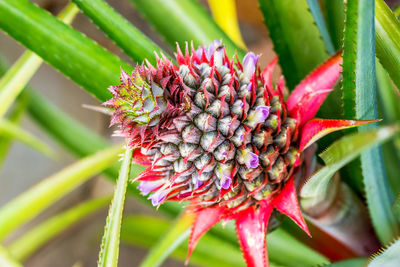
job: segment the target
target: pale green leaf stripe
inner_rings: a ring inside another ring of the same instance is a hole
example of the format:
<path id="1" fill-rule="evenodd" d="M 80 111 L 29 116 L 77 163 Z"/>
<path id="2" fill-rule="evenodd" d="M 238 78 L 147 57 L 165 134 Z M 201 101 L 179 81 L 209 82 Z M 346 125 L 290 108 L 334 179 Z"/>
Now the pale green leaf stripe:
<path id="1" fill-rule="evenodd" d="M 145 57 L 152 65 L 157 64 L 154 53 L 157 52 L 160 56 L 160 52 L 167 56 L 167 53 L 165 52 L 121 15 L 118 13 L 109 5 L 103 0 L 72 0 L 102 31 L 108 35 L 110 39 L 114 41 L 124 52 L 136 62 L 141 63 Z"/>
<path id="2" fill-rule="evenodd" d="M 323 16 L 320 5 L 318 0 L 307 0 L 307 1 L 310 11 L 314 18 L 314 20 L 318 28 L 322 38 L 326 46 L 328 52 L 331 54 L 335 53 L 335 50 L 331 39 Z"/>
<path id="3" fill-rule="evenodd" d="M 23 89 L 35 73 L 42 63 L 42 59 L 30 51 L 26 51 L 17 61 L 7 72 L 0 80 L 0 118 L 4 116 L 4 115 L 15 99 Z M 59 19 L 65 23 L 70 24 L 78 12 L 79 10 L 75 5 L 70 3 L 64 9 L 59 15 Z"/>
<path id="4" fill-rule="evenodd" d="M 329 184 L 333 175 L 341 168 L 353 160 L 365 150 L 382 143 L 395 135 L 398 131 L 398 126 L 387 126 L 365 132 L 356 133 L 343 137 L 327 148 L 324 152 L 320 154 L 326 165 L 313 174 L 301 189 L 300 194 L 302 205 L 310 206 L 314 206 L 313 203 L 320 200 L 320 197 L 325 195 L 325 193 L 329 188 Z"/>
<path id="5" fill-rule="evenodd" d="M 368 267 L 383 267 L 398 266 L 398 265 L 400 261 L 400 241 L 399 239 L 396 241 L 387 248 L 382 252 L 379 255 L 372 257 L 368 264 Z"/>
<path id="6" fill-rule="evenodd" d="M 385 69 L 387 70 L 390 76 L 398 88 L 400 88 L 400 25 L 398 20 L 383 0 L 375 0 L 376 5 L 375 8 L 375 29 L 376 51 L 377 56 Z"/>
<path id="7" fill-rule="evenodd" d="M 34 136 L 28 132 L 17 126 L 13 123 L 3 119 L 0 119 L 0 133 L 1 135 L 13 138 L 23 143 L 28 146 L 29 146 L 42 153 L 50 157 L 54 157 L 55 155 L 55 151 L 50 147 Z"/>
<path id="8" fill-rule="evenodd" d="M 236 50 L 239 58 L 242 59 L 244 55 L 244 51 L 238 47 L 214 21 L 201 4 L 194 0 L 167 0 L 131 0 L 139 11 L 155 28 L 175 50 L 177 41 L 182 49 L 185 47 L 185 43 L 193 41 L 195 47 L 202 45 L 208 45 L 215 40 L 222 40 L 229 56 L 233 56 Z"/>
<path id="9" fill-rule="evenodd" d="M 400 104 L 399 106 L 400 97 L 390 78 L 385 70 L 380 63 L 376 60 L 377 79 L 378 83 L 378 92 L 383 104 L 382 107 L 383 114 L 385 115 L 385 123 L 394 123 L 400 120 Z"/>
<path id="10" fill-rule="evenodd" d="M 4 247 L 0 245 L 0 266 L 5 267 L 20 267 L 24 266 L 20 263 L 11 258 L 11 257 L 8 252 Z"/>
<path id="11" fill-rule="evenodd" d="M 11 256 L 16 260 L 23 261 L 29 257 L 41 247 L 74 224 L 82 220 L 105 206 L 111 201 L 111 197 L 100 197 L 95 199 L 91 199 L 73 207 L 48 219 L 36 226 L 8 245 L 7 248 Z"/>
<path id="12" fill-rule="evenodd" d="M 116 146 L 100 151 L 95 154 L 85 158 L 71 165 L 57 173 L 45 179 L 6 204 L 0 208 L 0 240 L 2 240 L 11 232 L 37 215 L 46 208 L 96 174 L 113 164 L 118 158 L 121 151 L 121 146 Z"/>
<path id="13" fill-rule="evenodd" d="M 189 236 L 190 232 L 190 228 L 193 222 L 194 214 L 187 212 L 180 216 L 167 232 L 152 248 L 149 253 L 143 261 L 139 267 L 157 267 L 161 265 L 167 258 L 182 242 L 186 241 Z"/>
<path id="14" fill-rule="evenodd" d="M 36 72 L 40 66 L 42 62 L 41 58 L 29 51 L 26 51 L 2 78 L 0 81 L 0 117 L 3 117 L 5 113 L 28 82 Z"/>
<path id="15" fill-rule="evenodd" d="M 18 126 L 20 123 L 24 114 L 26 111 L 28 99 L 25 97 L 20 97 L 22 98 L 18 99 L 16 104 L 8 116 L 8 120 L 16 126 Z M 3 134 L 0 134 L 0 169 L 5 160 L 9 150 L 12 144 L 13 138 Z"/>
<path id="16" fill-rule="evenodd" d="M 0 28 L 16 40 L 35 53 L 96 97 L 101 101 L 106 101 L 111 97 L 111 93 L 106 89 L 111 85 L 119 84 L 119 75 L 121 67 L 128 72 L 133 68 L 128 64 L 90 39 L 59 20 L 46 11 L 40 8 L 28 0 L 2 0 L 0 3 Z"/>
<path id="17" fill-rule="evenodd" d="M 121 223 L 123 214 L 123 210 L 125 201 L 126 190 L 128 182 L 132 158 L 132 150 L 126 146 L 125 152 L 118 179 L 116 183 L 116 187 L 111 205 L 109 211 L 108 217 L 107 218 L 99 256 L 98 266 L 102 266 L 113 267 L 118 265 L 119 247 L 120 239 Z"/>
<path id="18" fill-rule="evenodd" d="M 377 59 L 376 61 L 376 65 L 377 85 L 379 98 L 381 105 L 380 105 L 384 118 L 383 122 L 387 124 L 395 123 L 400 120 L 400 96 L 397 92 L 397 88 L 395 88 L 390 78 L 387 73 Z M 389 183 L 395 195 L 400 193 L 400 182 L 398 168 L 400 164 L 400 135 L 392 141 L 387 143 L 382 146 L 382 151 L 389 181 Z M 396 143 L 398 144 L 396 147 Z"/>

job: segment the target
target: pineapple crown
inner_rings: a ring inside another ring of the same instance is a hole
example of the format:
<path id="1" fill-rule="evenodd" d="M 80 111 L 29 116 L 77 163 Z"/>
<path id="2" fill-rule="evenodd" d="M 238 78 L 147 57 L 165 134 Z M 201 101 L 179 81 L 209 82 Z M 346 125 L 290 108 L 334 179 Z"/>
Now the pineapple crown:
<path id="1" fill-rule="evenodd" d="M 302 163 L 311 160 L 304 157 L 303 150 L 329 132 L 369 122 L 336 120 L 312 119 L 340 75 L 342 58 L 338 53 L 311 73 L 299 84 L 285 102 L 283 94 L 284 82 L 283 77 L 273 86 L 271 75 L 277 59 L 273 60 L 262 72 L 258 66 L 259 56 L 251 52 L 247 53 L 241 62 L 237 57 L 229 59 L 221 42 L 215 41 L 211 45 L 194 48 L 192 43 L 190 54 L 188 44 L 183 55 L 178 45 L 176 54 L 177 66 L 165 57 L 157 58 L 157 67 L 153 66 L 147 62 L 137 66 L 131 76 L 121 70 L 121 85 L 109 87 L 114 97 L 103 105 L 115 109 L 110 124 L 120 123 L 120 134 L 129 139 L 129 146 L 133 147 L 135 161 L 148 167 L 136 179 L 141 182 L 138 187 L 143 195 L 148 195 L 155 207 L 167 200 L 180 201 L 190 201 L 189 211 L 196 214 L 189 242 L 188 257 L 202 235 L 220 220 L 235 220 L 240 244 L 248 266 L 267 266 L 265 240 L 269 219 L 274 218 L 273 211 L 287 215 L 308 233 L 307 227 L 301 214 L 297 198 L 294 177 L 301 175 Z M 254 246 L 255 243 L 264 245 Z"/>

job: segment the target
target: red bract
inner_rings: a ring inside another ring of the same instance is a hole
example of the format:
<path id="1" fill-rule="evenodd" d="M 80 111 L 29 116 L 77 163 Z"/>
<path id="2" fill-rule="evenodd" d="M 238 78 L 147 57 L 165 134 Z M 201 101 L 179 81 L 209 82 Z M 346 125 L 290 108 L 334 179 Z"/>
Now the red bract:
<path id="1" fill-rule="evenodd" d="M 289 217 L 309 234 L 298 203 L 294 179 L 305 159 L 302 150 L 329 132 L 369 122 L 313 119 L 315 115 L 340 75 L 342 59 L 340 55 L 335 55 L 315 70 L 298 85 L 285 102 L 283 92 L 283 79 L 274 87 L 271 76 L 276 59 L 261 72 L 257 64 L 259 57 L 250 52 L 241 61 L 228 58 L 220 42 L 216 41 L 208 47 L 192 48 L 190 54 L 186 46 L 185 54 L 177 50 L 177 66 L 165 58 L 157 58 L 157 67 L 143 64 L 137 67 L 131 76 L 122 72 L 120 85 L 109 88 L 114 97 L 105 104 L 114 109 L 112 123 L 120 122 L 121 128 L 120 133 L 129 139 L 129 145 L 136 149 L 134 155 L 136 161 L 149 167 L 135 179 L 140 181 L 139 189 L 157 206 L 167 200 L 180 201 L 190 201 L 189 211 L 196 214 L 189 242 L 188 258 L 199 239 L 214 225 L 222 220 L 235 220 L 240 244 L 248 266 L 268 266 L 266 251 L 266 236 L 269 220 L 275 210 Z"/>

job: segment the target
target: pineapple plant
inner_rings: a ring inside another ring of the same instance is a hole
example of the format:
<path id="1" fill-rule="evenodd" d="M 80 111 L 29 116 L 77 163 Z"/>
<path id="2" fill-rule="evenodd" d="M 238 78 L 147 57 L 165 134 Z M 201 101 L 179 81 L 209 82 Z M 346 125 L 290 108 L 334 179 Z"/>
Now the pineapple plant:
<path id="1" fill-rule="evenodd" d="M 229 59 L 221 41 L 215 41 L 208 46 L 190 47 L 186 44 L 184 55 L 178 45 L 176 54 L 177 66 L 164 56 L 157 58 L 157 66 L 153 66 L 148 62 L 137 65 L 131 76 L 121 69 L 121 84 L 108 88 L 114 97 L 103 104 L 113 110 L 111 125 L 118 123 L 121 127 L 116 133 L 128 139 L 128 146 L 132 148 L 135 162 L 144 165 L 148 168 L 133 180 L 141 181 L 137 188 L 157 207 L 166 201 L 190 201 L 188 211 L 196 214 L 189 241 L 189 256 L 202 235 L 220 220 L 235 220 L 240 243 L 248 266 L 266 266 L 265 236 L 269 228 L 277 228 L 277 218 L 272 212 L 286 214 L 305 231 L 309 233 L 299 207 L 294 178 L 305 160 L 301 152 L 328 132 L 352 126 L 366 124 L 374 121 L 357 121 L 312 119 L 340 75 L 342 59 L 340 54 L 335 55 L 305 78 L 295 89 L 285 102 L 284 95 L 283 78 L 275 85 L 270 77 L 277 60 L 273 60 L 262 72 L 257 64 L 260 57 L 251 52 L 247 53 L 242 61 L 237 58 Z"/>
<path id="2" fill-rule="evenodd" d="M 249 1 L 207 0 L 213 17 L 195 0 L 129 0 L 163 38 L 155 43 L 103 0 L 72 0 L 57 18 L 29 0 L 2 0 L 0 4 L 0 29 L 27 48 L 27 52 L 7 71 L 0 60 L 0 121 L 0 165 L 14 137 L 48 156 L 52 150 L 18 125 L 24 111 L 52 137 L 75 155 L 84 158 L 39 183 L 0 207 L 0 265 L 19 266 L 40 247 L 73 224 L 110 203 L 110 196 L 90 199 L 34 226 L 20 236 L 11 234 L 99 171 L 116 182 L 98 257 L 98 266 L 118 266 L 119 243 L 152 247 L 140 267 L 160 266 L 168 256 L 196 266 L 337 266 L 396 266 L 398 261 L 400 224 L 400 184 L 398 178 L 399 146 L 399 47 L 396 40 L 400 39 L 399 8 L 390 9 L 383 0 L 320 0 L 258 0 L 258 5 Z M 125 138 L 125 143 L 109 148 L 110 142 L 60 110 L 37 91 L 25 87 L 43 60 L 98 99 L 103 105 L 89 108 L 111 115 L 111 125 L 118 125 L 115 135 Z M 252 47 L 247 48 L 249 36 L 241 37 L 235 10 L 236 3 L 242 18 L 253 21 L 260 9 L 277 57 L 269 63 Z M 133 61 L 129 62 L 104 48 L 110 46 L 95 42 L 70 24 L 79 10 L 87 17 Z M 126 195 L 154 207 L 167 217 L 124 214 Z M 271 78 L 277 64 L 283 70 L 281 79 Z M 123 151 L 122 164 L 116 164 Z"/>

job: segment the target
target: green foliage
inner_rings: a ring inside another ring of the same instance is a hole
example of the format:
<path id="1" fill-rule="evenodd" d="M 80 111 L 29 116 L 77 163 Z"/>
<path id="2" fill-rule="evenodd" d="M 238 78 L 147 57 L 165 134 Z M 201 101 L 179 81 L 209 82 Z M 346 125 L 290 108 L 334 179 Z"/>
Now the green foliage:
<path id="1" fill-rule="evenodd" d="M 7 110 L 11 106 L 15 99 L 21 92 L 40 66 L 42 62 L 41 58 L 37 56 L 33 53 L 27 50 L 19 59 L 0 80 L 0 117 L 3 117 Z"/>
<path id="2" fill-rule="evenodd" d="M 392 208 L 395 215 L 398 221 L 400 222 L 400 194 L 398 194 L 395 200 Z"/>
<path id="3" fill-rule="evenodd" d="M 0 208 L 0 216 L 3 220 L 0 220 L 0 240 L 2 240 L 14 230 L 34 217 L 46 208 L 96 174 L 109 166 L 116 161 L 121 150 L 121 146 L 116 146 L 99 152 L 75 163 L 55 174 L 45 179 L 6 204 Z"/>
<path id="4" fill-rule="evenodd" d="M 104 207 L 110 202 L 111 197 L 101 197 L 99 198 L 93 199 L 86 201 L 52 217 L 43 222 L 31 229 L 23 235 L 8 245 L 7 248 L 10 254 L 14 258 L 21 261 L 25 260 L 41 247 L 61 233 L 65 231 L 74 224 L 78 222 Z"/>
<path id="5" fill-rule="evenodd" d="M 27 104 L 27 99 L 25 98 L 21 98 L 16 104 L 14 108 L 11 111 L 7 119 L 17 127 L 19 125 L 26 110 Z M 12 143 L 13 138 L 12 136 L 8 136 L 0 133 L 0 168 L 3 163 L 8 153 Z M 1 69 L 0 72 L 1 74 Z"/>
<path id="6" fill-rule="evenodd" d="M 24 266 L 20 263 L 16 261 L 11 257 L 6 249 L 2 246 L 0 246 L 0 266 L 9 267 L 20 267 Z"/>
<path id="7" fill-rule="evenodd" d="M 170 228 L 160 239 L 152 248 L 147 256 L 143 261 L 139 267 L 155 267 L 160 266 L 171 253 L 189 237 L 190 231 L 190 226 L 193 224 L 194 214 L 190 213 L 184 213 L 178 218 L 176 222 L 172 224 Z"/>
<path id="8" fill-rule="evenodd" d="M 156 52 L 160 55 L 161 54 L 168 55 L 164 52 L 146 36 L 130 23 L 103 0 L 72 0 L 92 21 L 95 24 L 105 33 L 130 57 L 136 62 L 141 63 L 145 57 L 151 64 L 156 64 L 154 53 Z"/>
<path id="9" fill-rule="evenodd" d="M 125 200 L 126 190 L 129 178 L 131 164 L 132 158 L 132 150 L 129 148 L 125 148 L 125 153 L 117 182 L 112 202 L 109 211 L 107 218 L 100 251 L 98 263 L 98 266 L 105 266 L 109 267 L 114 266 L 118 266 L 119 247 L 120 239 L 121 223 L 122 219 Z"/>
<path id="10" fill-rule="evenodd" d="M 381 65 L 378 60 L 376 60 L 377 82 L 378 94 L 380 102 L 380 108 L 382 112 L 383 118 L 383 122 L 387 124 L 391 124 L 395 123 L 400 122 L 400 105 L 398 104 L 400 101 L 400 96 L 398 93 L 397 88 L 395 88 L 387 73 Z M 398 168 L 400 160 L 400 137 L 398 136 L 397 138 L 383 145 L 382 148 L 383 155 L 389 181 L 391 188 L 395 194 L 400 194 L 400 179 L 398 179 Z"/>
<path id="11" fill-rule="evenodd" d="M 236 51 L 240 59 L 244 56 L 244 52 L 233 43 L 229 38 L 215 23 L 210 16 L 196 0 L 187 0 L 183 1 L 177 0 L 171 0 L 167 1 L 161 0 L 130 0 L 140 12 L 154 27 L 175 50 L 176 43 L 179 43 L 180 47 L 184 48 L 186 42 L 193 42 L 195 48 L 204 44 L 206 45 L 211 43 L 215 40 L 222 40 L 226 48 L 228 55 L 232 56 Z"/>
<path id="12" fill-rule="evenodd" d="M 375 30 L 376 50 L 376 54 L 383 66 L 388 72 L 391 78 L 398 88 L 400 88 L 400 25 L 398 20 L 390 9 L 383 0 L 376 0 L 375 14 Z"/>
<path id="13" fill-rule="evenodd" d="M 347 1 L 345 29 L 343 52 L 343 96 L 344 114 L 346 118 L 367 119 L 377 119 L 377 110 L 375 68 L 374 10 L 374 1 L 362 0 L 360 1 Z M 386 174 L 380 147 L 376 147 L 362 153 L 361 158 L 361 165 L 362 173 L 368 206 L 374 228 L 378 236 L 383 243 L 389 243 L 398 233 L 398 226 L 391 209 L 393 198 Z M 376 124 L 359 127 L 359 131 L 363 131 L 375 128 Z M 354 170 L 353 174 L 358 173 Z"/>
<path id="14" fill-rule="evenodd" d="M 0 2 L 0 28 L 46 61 L 81 86 L 100 100 L 104 101 L 110 98 L 111 94 L 106 88 L 113 84 L 117 84 L 119 80 L 120 67 L 129 72 L 132 68 L 116 56 L 97 44 L 92 40 L 62 22 L 44 10 L 27 0 L 5 0 Z"/>
<path id="15" fill-rule="evenodd" d="M 306 0 L 299 0 L 295 1 L 287 0 L 259 0 L 260 8 L 264 16 L 264 21 L 269 31 L 270 36 L 274 44 L 274 48 L 276 52 L 285 77 L 286 83 L 291 90 L 312 70 L 324 61 L 328 56 L 325 44 L 321 38 L 320 33 L 314 22 L 313 15 L 309 12 Z"/>
<path id="16" fill-rule="evenodd" d="M 301 203 L 303 207 L 313 207 L 317 202 L 325 199 L 325 197 L 330 189 L 332 176 L 343 166 L 353 160 L 363 152 L 370 148 L 386 141 L 398 133 L 398 127 L 390 126 L 380 128 L 377 130 L 372 130 L 365 132 L 355 133 L 344 137 L 334 143 L 319 155 L 324 161 L 326 165 L 320 169 L 308 179 L 300 191 Z"/>
<path id="17" fill-rule="evenodd" d="M 335 48 L 334 47 L 330 36 L 323 16 L 320 5 L 318 0 L 307 0 L 308 5 L 311 13 L 318 28 L 321 36 L 326 46 L 327 50 L 329 54 L 333 54 L 335 52 Z"/>
<path id="18" fill-rule="evenodd" d="M 3 116 L 15 99 L 26 85 L 31 78 L 36 72 L 42 63 L 42 59 L 30 51 L 27 51 L 20 57 L 18 61 L 14 64 L 0 80 L 0 118 Z M 69 3 L 64 9 L 58 16 L 60 20 L 69 25 L 75 17 L 78 12 L 78 10 L 75 5 Z"/>
<path id="19" fill-rule="evenodd" d="M 343 0 L 322 0 L 322 8 L 325 15 L 327 27 L 331 37 L 333 43 L 336 51 L 342 48 L 343 35 L 344 23 L 344 16 L 345 14 L 344 9 L 345 9 Z"/>
<path id="20" fill-rule="evenodd" d="M 217 238 L 207 233 L 199 242 L 190 259 L 190 263 L 200 266 L 227 267 L 244 266 L 244 262 L 239 247 L 231 244 L 219 238 Z M 156 245 L 158 240 L 167 233 L 171 226 L 171 224 L 167 221 L 158 217 L 140 216 L 134 215 L 136 216 L 128 216 L 123 219 L 121 234 L 121 241 L 128 244 L 149 247 Z M 171 256 L 176 259 L 183 261 L 186 259 L 187 249 L 187 242 L 183 242 L 172 252 Z"/>
<path id="21" fill-rule="evenodd" d="M 27 145 L 49 157 L 55 157 L 55 151 L 46 144 L 41 141 L 37 138 L 28 132 L 15 125 L 15 124 L 9 121 L 2 119 L 0 119 L 0 134 L 3 136 L 15 139 Z"/>

